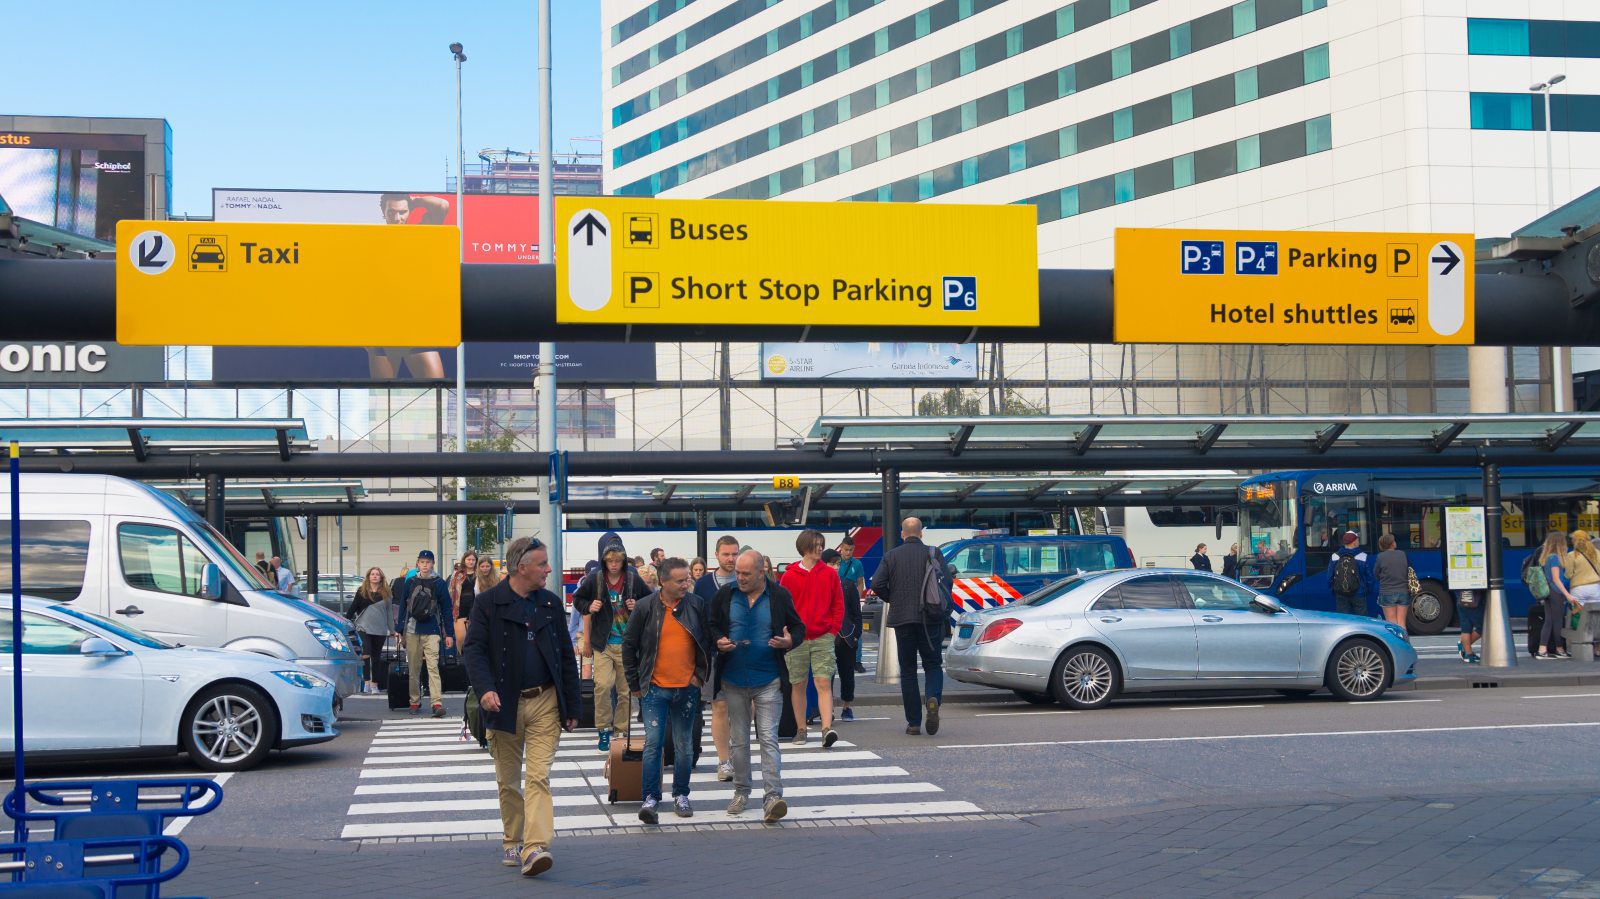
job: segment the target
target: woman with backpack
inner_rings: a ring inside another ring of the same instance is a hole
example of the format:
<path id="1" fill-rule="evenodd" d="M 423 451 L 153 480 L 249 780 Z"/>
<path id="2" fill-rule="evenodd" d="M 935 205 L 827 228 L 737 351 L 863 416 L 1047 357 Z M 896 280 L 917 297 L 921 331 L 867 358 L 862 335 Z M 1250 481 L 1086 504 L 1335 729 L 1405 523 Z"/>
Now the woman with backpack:
<path id="1" fill-rule="evenodd" d="M 1540 634 L 1538 651 L 1533 654 L 1534 659 L 1542 660 L 1572 657 L 1566 652 L 1561 632 L 1569 603 L 1575 602 L 1568 586 L 1564 560 L 1567 554 L 1567 539 L 1564 533 L 1554 530 L 1548 533 L 1538 554 L 1539 560 L 1538 564 L 1548 583 L 1548 592 L 1544 599 L 1545 618 Z"/>

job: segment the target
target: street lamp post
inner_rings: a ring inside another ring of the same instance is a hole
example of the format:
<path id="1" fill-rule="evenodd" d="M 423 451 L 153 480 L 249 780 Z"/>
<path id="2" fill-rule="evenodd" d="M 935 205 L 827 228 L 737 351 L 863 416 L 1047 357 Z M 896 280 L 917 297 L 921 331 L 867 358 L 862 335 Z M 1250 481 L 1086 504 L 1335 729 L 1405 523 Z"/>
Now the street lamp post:
<path id="1" fill-rule="evenodd" d="M 464 157 L 462 91 L 462 64 L 467 60 L 462 43 L 456 42 L 448 46 L 453 55 L 456 70 L 457 168 L 456 215 L 459 238 L 459 261 L 464 263 L 465 250 L 464 223 Z M 467 448 L 466 407 L 466 364 L 464 343 L 459 343 L 456 352 L 456 416 L 458 451 L 465 452 Z M 456 521 L 457 538 L 456 557 L 460 558 L 465 554 L 467 518 L 466 514 L 458 514 Z M 457 500 L 467 500 L 466 478 L 458 477 Z"/>
<path id="2" fill-rule="evenodd" d="M 1566 80 L 1565 74 L 1556 74 L 1546 81 L 1531 86 L 1530 91 L 1544 95 L 1544 127 L 1546 140 L 1547 198 L 1547 212 L 1552 212 L 1556 209 L 1553 152 L 1553 127 L 1551 111 L 1551 93 L 1554 87 Z M 1571 406 L 1570 350 L 1565 347 L 1551 347 L 1552 411 L 1559 412 L 1568 411 Z"/>

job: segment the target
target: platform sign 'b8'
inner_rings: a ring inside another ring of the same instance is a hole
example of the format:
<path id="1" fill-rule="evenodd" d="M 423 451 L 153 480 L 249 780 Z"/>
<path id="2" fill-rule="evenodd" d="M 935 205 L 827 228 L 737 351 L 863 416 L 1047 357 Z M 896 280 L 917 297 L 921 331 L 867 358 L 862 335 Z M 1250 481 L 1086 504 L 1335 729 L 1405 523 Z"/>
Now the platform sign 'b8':
<path id="1" fill-rule="evenodd" d="M 943 308 L 947 311 L 976 311 L 978 307 L 976 292 L 976 277 L 964 276 L 945 276 L 942 281 L 943 295 Z"/>

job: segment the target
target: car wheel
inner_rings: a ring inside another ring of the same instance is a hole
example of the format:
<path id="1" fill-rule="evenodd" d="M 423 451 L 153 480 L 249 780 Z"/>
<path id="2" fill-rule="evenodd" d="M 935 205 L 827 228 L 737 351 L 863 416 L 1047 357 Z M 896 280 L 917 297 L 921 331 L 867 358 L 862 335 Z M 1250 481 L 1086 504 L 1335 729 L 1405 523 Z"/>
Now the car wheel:
<path id="1" fill-rule="evenodd" d="M 1026 702 L 1036 705 L 1050 705 L 1055 704 L 1055 698 L 1048 693 L 1042 693 L 1020 690 L 1014 690 L 1015 695 Z"/>
<path id="2" fill-rule="evenodd" d="M 1407 626 L 1412 635 L 1435 635 L 1441 633 L 1454 617 L 1454 604 L 1449 592 L 1436 582 L 1423 580 L 1421 592 L 1413 598 L 1407 614 Z"/>
<path id="3" fill-rule="evenodd" d="M 208 771 L 242 771 L 258 765 L 272 749 L 279 737 L 278 720 L 270 702 L 260 690 L 244 684 L 224 683 L 206 688 L 194 699 L 181 722 L 180 742 L 195 765 Z"/>
<path id="4" fill-rule="evenodd" d="M 1095 646 L 1070 647 L 1056 664 L 1052 680 L 1052 691 L 1057 701 L 1074 709 L 1097 709 L 1109 704 L 1119 691 L 1121 675 L 1116 661 L 1107 651 Z"/>
<path id="5" fill-rule="evenodd" d="M 1326 685 L 1337 698 L 1347 701 L 1367 701 L 1379 698 L 1386 690 L 1392 679 L 1391 663 L 1377 644 L 1365 639 L 1354 639 L 1341 644 L 1332 653 L 1326 669 Z"/>

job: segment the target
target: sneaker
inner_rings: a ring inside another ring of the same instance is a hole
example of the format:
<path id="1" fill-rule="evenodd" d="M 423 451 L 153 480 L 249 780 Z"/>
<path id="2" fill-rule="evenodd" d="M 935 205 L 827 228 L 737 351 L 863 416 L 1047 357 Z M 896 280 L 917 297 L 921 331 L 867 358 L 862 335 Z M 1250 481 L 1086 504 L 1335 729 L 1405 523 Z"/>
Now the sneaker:
<path id="1" fill-rule="evenodd" d="M 414 715 L 420 713 L 420 703 L 412 702 L 409 707 L 410 713 Z"/>
<path id="2" fill-rule="evenodd" d="M 939 728 L 940 721 L 939 716 L 939 700 L 931 698 L 925 702 L 925 722 L 927 734 L 930 736 L 936 735 Z"/>
<path id="3" fill-rule="evenodd" d="M 845 708 L 840 715 L 840 720 L 845 721 L 854 721 L 855 719 L 851 708 Z"/>
<path id="4" fill-rule="evenodd" d="M 1471 664 L 1477 664 L 1481 662 L 1481 658 L 1479 654 L 1473 652 L 1468 660 Z"/>
<path id="5" fill-rule="evenodd" d="M 444 718 L 446 715 L 445 709 L 442 703 L 433 703 L 432 708 L 431 717 L 436 718 Z"/>
<path id="6" fill-rule="evenodd" d="M 657 808 L 658 802 L 654 797 L 644 799 L 638 814 L 640 820 L 645 824 L 653 826 L 658 824 Z"/>
<path id="7" fill-rule="evenodd" d="M 688 796 L 674 796 L 675 814 L 681 818 L 688 818 L 693 816 L 693 811 Z"/>
<path id="8" fill-rule="evenodd" d="M 1557 657 L 1553 654 L 1535 652 L 1532 657 L 1536 660 L 1552 660 Z"/>
<path id="9" fill-rule="evenodd" d="M 1464 650 L 1459 648 L 1461 644 L 1458 644 L 1458 651 L 1462 661 L 1470 663 L 1472 660 L 1472 656 Z"/>
<path id="10" fill-rule="evenodd" d="M 864 665 L 860 663 L 855 663 L 855 672 L 859 674 L 867 674 L 867 669 Z"/>
<path id="11" fill-rule="evenodd" d="M 509 867 L 518 867 L 521 863 L 521 846 L 505 847 L 502 853 L 502 865 Z"/>
<path id="12" fill-rule="evenodd" d="M 522 876 L 533 877 L 550 870 L 553 865 L 553 857 L 546 849 L 535 849 L 522 860 L 521 870 Z"/>
<path id="13" fill-rule="evenodd" d="M 743 814 L 747 808 L 749 796 L 745 794 L 735 794 L 726 809 L 726 813 L 731 816 L 737 816 Z"/>
<path id="14" fill-rule="evenodd" d="M 1557 658 L 1562 659 L 1568 659 L 1572 658 L 1571 653 L 1564 649 L 1556 651 L 1553 655 Z"/>
<path id="15" fill-rule="evenodd" d="M 915 736 L 920 735 L 921 731 L 920 726 L 916 725 L 909 725 L 906 729 L 905 734 Z"/>
<path id="16" fill-rule="evenodd" d="M 765 800 L 763 808 L 763 822 L 769 824 L 774 823 L 785 816 L 787 811 L 787 804 L 781 796 L 772 796 Z"/>
<path id="17" fill-rule="evenodd" d="M 789 744 L 794 747 L 802 747 L 806 745 L 807 741 L 807 730 L 799 730 Z"/>
<path id="18" fill-rule="evenodd" d="M 601 752 L 609 752 L 611 741 L 611 733 L 610 729 L 600 730 L 598 739 L 597 750 Z"/>
<path id="19" fill-rule="evenodd" d="M 820 714 L 813 714 L 808 716 L 806 722 L 808 726 L 819 724 L 821 720 Z"/>
<path id="20" fill-rule="evenodd" d="M 734 774 L 733 766 L 731 760 L 718 763 L 716 779 L 720 782 L 729 782 L 733 780 Z"/>
<path id="21" fill-rule="evenodd" d="M 830 728 L 824 731 L 822 738 L 822 745 L 824 749 L 831 748 L 837 742 L 838 738 L 837 732 Z"/>

